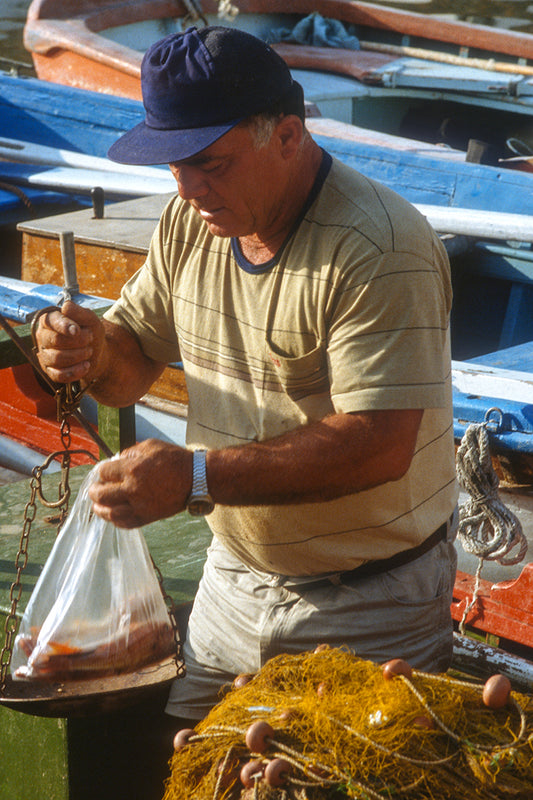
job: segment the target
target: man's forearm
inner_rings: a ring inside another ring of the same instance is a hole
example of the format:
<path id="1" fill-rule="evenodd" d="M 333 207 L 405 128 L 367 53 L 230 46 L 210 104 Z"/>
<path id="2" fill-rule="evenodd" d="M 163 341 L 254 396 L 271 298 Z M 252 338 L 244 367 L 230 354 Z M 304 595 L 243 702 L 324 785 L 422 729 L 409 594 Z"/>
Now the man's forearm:
<path id="1" fill-rule="evenodd" d="M 98 364 L 93 375 L 82 381 L 82 385 L 88 386 L 88 391 L 98 402 L 115 407 L 124 407 L 132 404 L 145 394 L 164 369 L 164 365 L 153 361 L 144 355 L 135 339 L 123 329 L 104 320 L 105 336 Z"/>
<path id="2" fill-rule="evenodd" d="M 269 441 L 209 451 L 207 455 L 207 477 L 209 490 L 215 502 L 224 505 L 277 505 L 330 500 L 399 478 L 409 468 L 423 411 L 389 411 L 360 414 L 339 414 Z M 91 495 L 97 513 L 120 527 L 138 527 L 182 511 L 186 508 L 192 484 L 192 456 L 190 450 L 153 439 L 144 441 L 125 451 L 120 459 L 105 461 L 100 470 L 100 480 L 92 487 Z"/>
<path id="3" fill-rule="evenodd" d="M 207 457 L 207 470 L 209 487 L 215 502 L 227 505 L 244 505 L 311 502 L 330 500 L 399 479 L 409 468 L 423 411 L 419 410 L 379 411 L 356 414 L 337 414 L 269 441 L 210 451 Z"/>

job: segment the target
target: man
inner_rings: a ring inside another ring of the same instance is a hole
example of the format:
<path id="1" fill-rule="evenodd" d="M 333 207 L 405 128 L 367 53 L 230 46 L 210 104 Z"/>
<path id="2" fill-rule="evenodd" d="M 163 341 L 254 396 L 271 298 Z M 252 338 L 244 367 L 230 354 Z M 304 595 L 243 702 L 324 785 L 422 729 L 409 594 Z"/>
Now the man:
<path id="1" fill-rule="evenodd" d="M 150 439 L 102 465 L 100 482 L 91 493 L 96 513 L 122 527 L 135 527 L 185 511 L 207 514 L 214 537 L 191 616 L 185 647 L 187 677 L 174 685 L 167 708 L 169 714 L 196 721 L 216 702 L 219 689 L 241 672 L 255 672 L 273 654 L 311 649 L 320 642 L 353 647 L 359 655 L 379 661 L 401 656 L 420 669 L 444 670 L 450 662 L 452 639 L 450 605 L 455 569 L 452 517 L 456 503 L 449 352 L 450 275 L 444 248 L 424 218 L 403 199 L 331 158 L 311 138 L 304 125 L 303 93 L 280 58 L 262 42 L 240 31 L 214 27 L 172 35 L 155 44 L 143 59 L 142 80 L 146 119 L 112 146 L 109 157 L 127 164 L 169 163 L 180 193 L 164 210 L 145 265 L 128 283 L 103 323 L 91 312 L 69 303 L 41 318 L 37 334 L 40 362 L 54 381 L 81 381 L 99 401 L 115 406 L 131 404 L 146 392 L 170 361 L 183 360 L 189 393 L 187 449 Z"/>

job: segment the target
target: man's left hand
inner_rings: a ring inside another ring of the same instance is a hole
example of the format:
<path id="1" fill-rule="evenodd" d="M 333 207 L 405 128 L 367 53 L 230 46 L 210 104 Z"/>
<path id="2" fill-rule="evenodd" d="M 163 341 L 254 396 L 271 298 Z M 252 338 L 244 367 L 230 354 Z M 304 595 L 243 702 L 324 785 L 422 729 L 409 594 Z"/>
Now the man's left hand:
<path id="1" fill-rule="evenodd" d="M 89 493 L 96 514 L 122 528 L 140 527 L 154 521 L 171 516 L 184 510 L 192 487 L 192 453 L 184 448 L 154 439 L 150 439 L 137 444 L 123 452 L 121 456 L 101 463 L 99 469 L 99 480 L 91 486 Z"/>

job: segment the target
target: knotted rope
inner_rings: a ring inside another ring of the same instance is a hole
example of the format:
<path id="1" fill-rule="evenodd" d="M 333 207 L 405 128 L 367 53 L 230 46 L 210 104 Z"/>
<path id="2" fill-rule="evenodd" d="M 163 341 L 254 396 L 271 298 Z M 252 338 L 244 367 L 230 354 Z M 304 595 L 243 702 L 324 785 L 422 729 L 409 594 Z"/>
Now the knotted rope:
<path id="1" fill-rule="evenodd" d="M 457 450 L 456 466 L 459 483 L 468 494 L 469 498 L 459 509 L 458 537 L 465 551 L 477 556 L 479 560 L 472 599 L 466 608 L 459 628 L 463 634 L 465 619 L 476 602 L 479 593 L 481 571 L 485 560 L 493 560 L 504 566 L 517 564 L 524 558 L 528 545 L 519 520 L 501 501 L 498 490 L 499 479 L 492 465 L 487 428 L 487 423 L 469 425 Z M 514 549 L 519 550 L 511 555 Z"/>

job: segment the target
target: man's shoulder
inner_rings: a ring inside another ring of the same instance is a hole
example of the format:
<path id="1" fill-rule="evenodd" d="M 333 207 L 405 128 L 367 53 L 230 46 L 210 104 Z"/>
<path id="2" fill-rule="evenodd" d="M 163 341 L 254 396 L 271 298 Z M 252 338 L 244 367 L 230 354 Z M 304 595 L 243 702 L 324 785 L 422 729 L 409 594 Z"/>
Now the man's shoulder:
<path id="1" fill-rule="evenodd" d="M 332 157 L 332 165 L 325 184 L 325 188 L 338 193 L 347 205 L 357 207 L 378 205 L 393 211 L 397 208 L 400 213 L 411 210 L 416 214 L 416 210 L 410 202 L 395 191 L 376 179 L 371 178 L 335 157 Z"/>
<path id="2" fill-rule="evenodd" d="M 433 239 L 433 234 L 426 220 L 410 202 L 388 187 L 356 170 L 334 157 L 330 169 L 317 202 L 311 210 L 309 219 L 325 227 L 329 226 L 339 230 L 356 231 L 384 247 L 383 237 L 388 241 L 400 241 L 397 237 L 405 233 L 414 234 L 427 241 Z"/>

